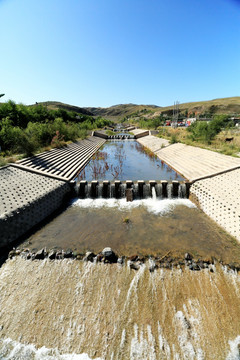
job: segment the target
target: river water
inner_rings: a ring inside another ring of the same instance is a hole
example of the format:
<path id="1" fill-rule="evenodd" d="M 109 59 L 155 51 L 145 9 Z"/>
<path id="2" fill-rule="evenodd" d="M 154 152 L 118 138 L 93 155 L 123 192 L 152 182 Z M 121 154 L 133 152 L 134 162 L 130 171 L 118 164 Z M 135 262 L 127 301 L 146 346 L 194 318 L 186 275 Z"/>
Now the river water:
<path id="1" fill-rule="evenodd" d="M 85 180 L 89 181 L 94 180 L 109 180 L 111 181 L 116 179 L 121 180 L 131 180 L 135 181 L 140 180 L 183 180 L 183 177 L 169 167 L 162 161 L 157 158 L 153 153 L 144 148 L 141 144 L 134 140 L 121 141 L 117 140 L 115 141 L 107 141 L 102 148 L 92 159 L 82 172 L 78 176 L 78 180 Z"/>

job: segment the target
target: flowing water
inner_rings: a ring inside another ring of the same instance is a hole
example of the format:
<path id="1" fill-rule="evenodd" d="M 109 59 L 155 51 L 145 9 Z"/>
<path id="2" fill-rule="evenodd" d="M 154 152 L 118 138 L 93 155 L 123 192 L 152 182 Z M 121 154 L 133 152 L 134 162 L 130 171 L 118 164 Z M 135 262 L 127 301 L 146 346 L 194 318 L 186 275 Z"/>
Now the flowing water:
<path id="1" fill-rule="evenodd" d="M 156 359 L 239 359 L 240 331 L 239 321 L 240 315 L 240 278 L 235 272 L 227 270 L 220 266 L 210 271 L 206 269 L 199 272 L 177 269 L 173 270 L 159 269 L 151 274 L 148 269 L 149 264 L 142 265 L 139 271 L 130 270 L 129 266 L 86 263 L 77 260 L 43 261 L 29 261 L 16 257 L 3 265 L 0 276 L 0 359 L 119 359 L 123 360 Z"/>
<path id="2" fill-rule="evenodd" d="M 117 254 L 129 256 L 134 254 L 159 256 L 169 251 L 181 253 L 190 252 L 199 257 L 209 257 L 213 256 L 226 262 L 237 261 L 240 257 L 240 246 L 228 235 L 187 199 L 170 199 L 160 200 L 151 198 L 144 200 L 137 200 L 127 203 L 125 199 L 74 199 L 66 211 L 32 235 L 21 245 L 35 251 L 43 248 L 70 249 L 84 254 L 88 250 L 97 253 L 109 245 Z"/>

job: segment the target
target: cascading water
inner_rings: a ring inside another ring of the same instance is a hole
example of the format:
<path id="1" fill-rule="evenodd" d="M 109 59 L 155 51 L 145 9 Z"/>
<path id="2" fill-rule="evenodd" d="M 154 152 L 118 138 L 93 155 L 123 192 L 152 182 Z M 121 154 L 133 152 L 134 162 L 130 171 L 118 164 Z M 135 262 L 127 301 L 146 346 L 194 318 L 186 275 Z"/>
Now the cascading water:
<path id="1" fill-rule="evenodd" d="M 155 202 L 157 199 L 156 192 L 155 187 L 156 186 L 152 186 L 152 198 Z"/>
<path id="2" fill-rule="evenodd" d="M 114 265 L 86 263 L 79 261 L 66 260 L 54 261 L 27 261 L 19 257 L 8 261 L 3 266 L 0 273 L 0 359 L 98 359 L 130 360 L 148 359 L 152 360 L 159 359 L 239 359 L 240 276 L 232 271 L 228 271 L 219 265 L 212 272 L 208 269 L 197 272 L 181 269 L 168 270 L 160 269 L 150 272 L 151 262 L 141 265 L 138 271 L 133 270 L 127 265 Z M 218 316 L 220 308 L 222 316 Z"/>
<path id="3" fill-rule="evenodd" d="M 143 181 L 136 181 L 128 184 L 128 187 L 131 187 L 133 189 L 134 199 L 146 199 L 153 196 L 152 190 L 154 187 L 155 195 L 155 199 L 162 199 L 166 198 L 170 199 L 175 198 L 187 198 L 186 183 L 181 183 L 175 182 L 174 184 L 170 182 L 165 181 L 150 183 Z M 99 182 L 97 181 L 87 182 L 82 180 L 78 186 L 77 192 L 80 198 L 84 199 L 85 198 L 125 198 L 126 196 L 125 191 L 127 186 L 125 182 L 117 181 L 112 182 L 108 181 Z"/>

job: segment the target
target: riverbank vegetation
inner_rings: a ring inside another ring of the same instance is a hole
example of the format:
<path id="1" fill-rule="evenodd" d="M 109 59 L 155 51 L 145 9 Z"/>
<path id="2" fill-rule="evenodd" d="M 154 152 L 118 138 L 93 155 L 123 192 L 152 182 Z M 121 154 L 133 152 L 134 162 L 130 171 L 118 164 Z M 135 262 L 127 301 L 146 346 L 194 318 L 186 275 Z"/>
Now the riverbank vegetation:
<path id="1" fill-rule="evenodd" d="M 219 152 L 228 155 L 235 156 L 239 156 L 240 150 L 240 129 L 236 128 L 233 123 L 226 120 L 226 116 L 218 115 L 211 122 L 207 122 L 197 121 L 187 128 L 183 127 L 174 128 L 168 127 L 162 127 L 158 128 L 159 131 L 158 136 L 169 140 L 171 144 L 178 142 L 184 143 L 188 145 L 196 146 L 207 149 Z"/>
<path id="2" fill-rule="evenodd" d="M 22 156 L 28 156 L 40 151 L 54 147 L 60 147 L 66 145 L 68 142 L 86 138 L 89 131 L 109 125 L 110 121 L 100 117 L 95 118 L 89 115 L 77 113 L 73 111 L 67 111 L 63 109 L 52 110 L 42 105 L 26 106 L 22 104 L 17 104 L 12 101 L 0 104 L 0 144 L 1 148 L 0 159 L 0 167 L 7 162 L 13 162 L 18 158 L 15 154 L 22 154 Z"/>

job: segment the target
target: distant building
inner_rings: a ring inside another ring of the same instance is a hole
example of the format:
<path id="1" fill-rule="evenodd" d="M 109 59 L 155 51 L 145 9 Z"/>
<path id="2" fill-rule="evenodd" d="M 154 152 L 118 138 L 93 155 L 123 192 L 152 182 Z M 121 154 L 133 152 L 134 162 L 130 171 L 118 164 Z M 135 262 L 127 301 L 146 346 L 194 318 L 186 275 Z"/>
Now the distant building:
<path id="1" fill-rule="evenodd" d="M 197 120 L 195 116 L 194 118 L 187 118 L 183 120 L 186 126 L 189 126 Z"/>

